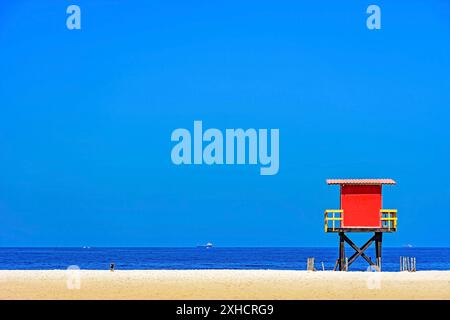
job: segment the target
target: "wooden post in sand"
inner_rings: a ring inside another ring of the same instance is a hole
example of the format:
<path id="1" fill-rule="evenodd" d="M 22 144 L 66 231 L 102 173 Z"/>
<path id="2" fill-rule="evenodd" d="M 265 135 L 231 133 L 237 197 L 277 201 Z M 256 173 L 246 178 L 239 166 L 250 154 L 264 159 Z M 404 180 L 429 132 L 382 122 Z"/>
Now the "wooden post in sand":
<path id="1" fill-rule="evenodd" d="M 307 261 L 307 270 L 310 271 L 315 271 L 314 262 L 315 258 L 313 256 L 312 258 L 308 258 Z"/>
<path id="2" fill-rule="evenodd" d="M 414 257 L 409 257 L 401 256 L 400 259 L 400 271 L 416 272 L 416 258 Z"/>
<path id="3" fill-rule="evenodd" d="M 333 271 L 336 271 L 339 265 L 339 259 L 337 259 L 334 266 Z"/>

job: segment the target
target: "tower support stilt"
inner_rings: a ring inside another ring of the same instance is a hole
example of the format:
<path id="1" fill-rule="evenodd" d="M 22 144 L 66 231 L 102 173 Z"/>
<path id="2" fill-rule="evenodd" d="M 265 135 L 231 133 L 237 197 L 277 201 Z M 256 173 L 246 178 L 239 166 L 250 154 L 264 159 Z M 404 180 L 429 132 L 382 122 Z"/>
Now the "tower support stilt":
<path id="1" fill-rule="evenodd" d="M 359 257 L 364 258 L 370 266 L 376 266 L 380 272 L 381 268 L 382 248 L 382 232 L 377 232 L 360 248 L 343 232 L 339 232 L 339 253 L 338 266 L 340 271 L 347 271 L 347 268 Z M 370 257 L 365 254 L 365 251 L 370 247 L 373 242 L 375 242 L 376 262 L 374 263 Z M 345 247 L 345 243 L 349 244 L 356 252 L 346 261 Z"/>

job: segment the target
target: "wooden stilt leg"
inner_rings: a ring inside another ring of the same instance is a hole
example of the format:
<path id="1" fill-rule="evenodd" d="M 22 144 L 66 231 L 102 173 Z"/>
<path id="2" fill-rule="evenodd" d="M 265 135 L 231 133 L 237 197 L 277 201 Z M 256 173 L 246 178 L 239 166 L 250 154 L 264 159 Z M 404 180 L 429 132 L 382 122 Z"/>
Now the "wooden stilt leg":
<path id="1" fill-rule="evenodd" d="M 381 267 L 382 249 L 382 233 L 380 232 L 376 232 L 375 235 L 376 254 L 376 257 L 377 265 L 380 271 L 381 271 Z"/>
<path id="2" fill-rule="evenodd" d="M 341 232 L 339 234 L 340 239 L 339 250 L 339 271 L 343 271 L 345 267 L 345 241 L 344 234 L 345 233 Z"/>

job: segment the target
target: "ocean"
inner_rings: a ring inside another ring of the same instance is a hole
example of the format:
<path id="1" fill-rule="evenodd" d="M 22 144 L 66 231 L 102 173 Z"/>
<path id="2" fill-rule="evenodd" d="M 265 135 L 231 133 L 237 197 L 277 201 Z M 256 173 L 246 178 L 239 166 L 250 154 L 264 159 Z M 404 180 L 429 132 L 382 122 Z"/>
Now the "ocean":
<path id="1" fill-rule="evenodd" d="M 197 248 L 0 248 L 0 270 L 39 270 L 66 269 L 70 266 L 76 265 L 81 269 L 89 269 L 108 270 L 110 263 L 114 263 L 116 270 L 147 269 L 249 269 L 306 270 L 307 257 L 315 257 L 315 268 L 322 270 L 322 261 L 325 270 L 332 270 L 338 255 L 338 248 L 229 248 L 215 247 L 208 249 L 201 247 Z M 417 270 L 450 270 L 450 248 L 383 248 L 383 259 L 382 263 L 383 271 L 399 271 L 399 262 L 400 256 L 415 257 L 417 262 Z M 350 267 L 350 271 L 367 271 L 368 264 L 362 258 L 358 258 Z M 374 260 L 374 251 L 368 250 L 367 254 Z M 354 251 L 348 250 L 347 256 L 351 255 Z"/>

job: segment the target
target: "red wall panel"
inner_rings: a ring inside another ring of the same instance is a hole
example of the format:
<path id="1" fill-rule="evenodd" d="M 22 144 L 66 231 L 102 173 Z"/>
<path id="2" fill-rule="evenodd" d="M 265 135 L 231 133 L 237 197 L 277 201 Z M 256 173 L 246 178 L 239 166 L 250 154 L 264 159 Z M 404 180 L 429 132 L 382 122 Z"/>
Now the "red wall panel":
<path id="1" fill-rule="evenodd" d="M 344 211 L 343 227 L 381 227 L 380 214 L 380 210 L 382 207 L 382 198 L 381 193 L 382 187 L 379 185 L 343 185 L 341 188 L 341 207 Z"/>

